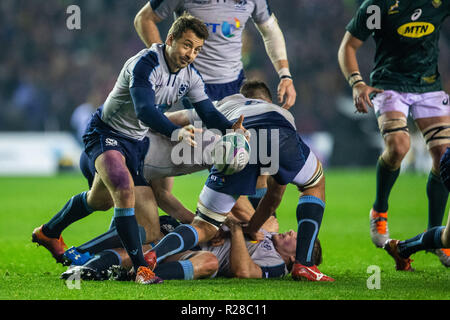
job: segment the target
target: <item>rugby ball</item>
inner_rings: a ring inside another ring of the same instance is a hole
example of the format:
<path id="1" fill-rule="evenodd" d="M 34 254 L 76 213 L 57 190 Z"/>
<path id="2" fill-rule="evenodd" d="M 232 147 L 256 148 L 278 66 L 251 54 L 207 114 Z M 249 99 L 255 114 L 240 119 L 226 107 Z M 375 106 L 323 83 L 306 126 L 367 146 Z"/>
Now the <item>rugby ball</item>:
<path id="1" fill-rule="evenodd" d="M 243 134 L 235 132 L 225 135 L 215 143 L 212 153 L 212 157 L 214 166 L 220 173 L 227 175 L 231 175 L 243 170 L 249 161 L 250 155 L 250 146 L 247 140 Z"/>

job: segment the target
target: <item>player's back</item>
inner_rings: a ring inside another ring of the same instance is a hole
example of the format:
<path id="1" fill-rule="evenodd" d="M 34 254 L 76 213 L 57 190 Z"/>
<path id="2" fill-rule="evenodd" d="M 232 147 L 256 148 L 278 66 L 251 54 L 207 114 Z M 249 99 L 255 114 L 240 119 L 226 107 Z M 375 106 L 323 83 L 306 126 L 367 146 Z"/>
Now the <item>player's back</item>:
<path id="1" fill-rule="evenodd" d="M 231 121 L 238 119 L 240 115 L 244 115 L 244 122 L 243 124 L 246 129 L 254 128 L 277 127 L 285 127 L 291 129 L 296 130 L 295 121 L 293 115 L 287 110 L 279 106 L 260 99 L 253 99 L 244 97 L 242 94 L 236 94 L 225 98 L 218 102 L 216 106 L 219 111 L 228 119 Z"/>

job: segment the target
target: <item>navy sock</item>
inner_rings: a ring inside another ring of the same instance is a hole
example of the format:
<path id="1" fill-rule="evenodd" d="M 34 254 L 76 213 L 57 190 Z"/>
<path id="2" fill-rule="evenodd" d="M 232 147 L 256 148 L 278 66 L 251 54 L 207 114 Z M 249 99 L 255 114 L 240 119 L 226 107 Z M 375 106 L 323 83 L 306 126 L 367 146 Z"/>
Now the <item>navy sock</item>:
<path id="1" fill-rule="evenodd" d="M 77 250 L 81 253 L 90 252 L 88 253 L 94 254 L 98 253 L 104 250 L 116 248 L 122 248 L 122 243 L 120 239 L 119 235 L 115 226 L 106 232 L 99 236 L 77 247 Z M 138 225 L 139 230 L 140 242 L 142 244 L 144 244 L 146 239 L 146 233 L 144 227 Z"/>
<path id="2" fill-rule="evenodd" d="M 121 240 L 123 246 L 126 250 L 129 256 L 132 261 L 135 272 L 141 266 L 149 267 L 144 258 L 140 239 L 138 225 L 134 213 L 134 208 L 115 208 L 114 211 L 115 223 L 118 234 Z"/>
<path id="3" fill-rule="evenodd" d="M 441 235 L 445 227 L 443 226 L 438 226 L 430 229 L 414 237 L 404 241 L 400 241 L 398 245 L 399 255 L 404 258 L 407 258 L 411 255 L 421 250 L 434 249 L 442 248 L 443 246 L 441 239 Z"/>
<path id="4" fill-rule="evenodd" d="M 93 212 L 93 209 L 89 207 L 86 200 L 87 191 L 79 194 L 72 197 L 65 205 L 48 223 L 44 224 L 43 229 L 43 233 L 47 236 L 51 238 L 59 238 L 63 230 L 68 226 L 74 222 L 79 220 L 87 216 Z"/>
<path id="5" fill-rule="evenodd" d="M 373 205 L 374 210 L 378 212 L 387 212 L 388 208 L 388 199 L 391 192 L 393 186 L 400 173 L 400 168 L 396 170 L 392 170 L 386 165 L 381 157 L 380 157 L 377 163 L 376 170 L 376 197 L 375 201 Z"/>
<path id="6" fill-rule="evenodd" d="M 190 280 L 194 279 L 194 268 L 190 260 L 183 260 L 182 261 L 178 261 L 163 263 L 157 266 L 154 271 L 157 276 L 165 280 L 179 279 Z"/>
<path id="7" fill-rule="evenodd" d="M 188 250 L 192 248 L 197 245 L 198 241 L 198 234 L 194 227 L 190 225 L 186 224 L 182 224 L 173 231 L 168 234 L 152 249 L 156 254 L 158 262 L 171 255 Z"/>
<path id="8" fill-rule="evenodd" d="M 428 229 L 438 226 L 442 226 L 442 221 L 445 214 L 445 210 L 449 193 L 442 181 L 440 177 L 436 175 L 432 172 L 430 172 L 427 184 L 428 208 Z"/>
<path id="9" fill-rule="evenodd" d="M 98 271 L 103 271 L 114 265 L 120 265 L 121 263 L 121 259 L 119 254 L 112 250 L 107 250 L 100 252 L 97 254 L 91 259 L 82 266 L 84 266 L 89 267 Z"/>
<path id="10" fill-rule="evenodd" d="M 321 199 L 313 196 L 301 196 L 297 208 L 297 212 L 298 230 L 297 237 L 296 260 L 306 266 L 314 266 L 313 255 L 314 243 L 317 238 L 324 212 L 325 204 Z"/>

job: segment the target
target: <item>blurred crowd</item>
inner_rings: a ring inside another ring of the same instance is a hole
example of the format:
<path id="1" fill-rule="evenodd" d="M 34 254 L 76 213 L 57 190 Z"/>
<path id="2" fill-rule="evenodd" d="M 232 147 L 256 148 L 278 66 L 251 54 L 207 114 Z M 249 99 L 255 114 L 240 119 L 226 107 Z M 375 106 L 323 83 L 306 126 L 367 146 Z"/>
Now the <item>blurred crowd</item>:
<path id="1" fill-rule="evenodd" d="M 79 0 L 75 1 L 57 0 L 1 0 L 0 5 L 0 42 L 3 48 L 0 52 L 0 104 L 2 112 L 0 119 L 0 131 L 35 130 L 73 130 L 70 119 L 75 109 L 82 104 L 95 108 L 102 103 L 111 89 L 125 60 L 144 47 L 134 29 L 133 18 L 146 1 L 102 0 Z M 285 36 L 290 64 L 298 95 L 296 104 L 291 110 L 295 116 L 299 131 L 305 134 L 320 131 L 328 131 L 335 135 L 347 131 L 345 115 L 341 114 L 338 104 L 350 96 L 351 92 L 341 74 L 337 61 L 337 51 L 347 24 L 359 5 L 359 0 L 294 0 L 268 1 L 276 15 Z M 262 40 L 253 24 L 248 22 L 243 51 L 243 60 L 247 76 L 261 78 L 268 82 L 271 89 L 275 92 L 278 82 L 278 78 L 265 52 Z M 446 21 L 441 32 L 441 42 L 440 71 L 443 78 L 445 90 L 450 91 L 450 21 Z M 367 78 L 372 67 L 374 44 L 371 40 L 366 42 L 359 52 L 360 66 L 363 76 Z M 71 3 L 81 7 L 81 30 L 69 30 L 65 24 L 69 15 L 66 10 Z M 165 21 L 159 26 L 164 39 L 171 21 Z"/>

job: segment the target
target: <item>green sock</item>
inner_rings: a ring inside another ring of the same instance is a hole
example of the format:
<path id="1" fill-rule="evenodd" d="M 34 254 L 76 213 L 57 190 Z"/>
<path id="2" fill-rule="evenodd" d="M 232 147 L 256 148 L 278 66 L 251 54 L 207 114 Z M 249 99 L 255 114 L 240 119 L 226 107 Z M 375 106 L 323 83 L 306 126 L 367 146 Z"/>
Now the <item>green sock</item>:
<path id="1" fill-rule="evenodd" d="M 428 208 L 428 229 L 438 226 L 442 226 L 442 221 L 444 216 L 449 192 L 448 191 L 442 182 L 439 176 L 436 175 L 431 171 L 429 175 L 427 184 Z"/>
<path id="2" fill-rule="evenodd" d="M 377 163 L 376 170 L 376 196 L 374 204 L 373 209 L 378 212 L 387 212 L 388 208 L 388 199 L 393 186 L 400 172 L 400 168 L 395 170 L 391 170 L 385 163 L 381 157 L 380 157 Z"/>

